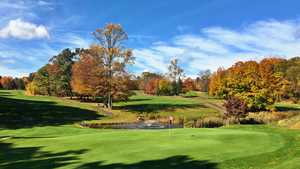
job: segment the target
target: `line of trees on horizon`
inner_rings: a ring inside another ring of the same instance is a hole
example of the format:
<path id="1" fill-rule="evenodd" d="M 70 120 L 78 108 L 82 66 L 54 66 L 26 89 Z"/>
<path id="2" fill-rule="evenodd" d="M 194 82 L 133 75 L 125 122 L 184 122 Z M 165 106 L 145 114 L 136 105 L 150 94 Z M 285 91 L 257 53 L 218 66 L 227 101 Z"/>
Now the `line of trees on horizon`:
<path id="1" fill-rule="evenodd" d="M 0 89 L 13 90 L 24 90 L 26 85 L 29 81 L 30 80 L 26 77 L 18 78 L 16 77 L 14 78 L 10 76 L 0 76 Z"/>

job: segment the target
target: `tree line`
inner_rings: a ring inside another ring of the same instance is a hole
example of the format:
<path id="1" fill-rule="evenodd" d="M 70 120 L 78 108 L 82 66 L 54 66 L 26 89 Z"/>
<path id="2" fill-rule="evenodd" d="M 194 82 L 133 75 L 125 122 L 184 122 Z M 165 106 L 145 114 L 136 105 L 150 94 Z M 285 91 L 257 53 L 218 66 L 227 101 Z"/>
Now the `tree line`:
<path id="1" fill-rule="evenodd" d="M 28 83 L 29 79 L 26 77 L 18 78 L 14 78 L 10 76 L 5 76 L 1 77 L 0 75 L 0 89 L 13 90 L 13 89 L 18 90 L 24 90 L 27 83 Z"/>
<path id="2" fill-rule="evenodd" d="M 248 111 L 256 111 L 272 109 L 271 105 L 282 100 L 290 100 L 295 102 L 299 101 L 300 95 L 300 57 L 295 57 L 290 59 L 286 59 L 275 57 L 270 58 L 265 58 L 259 62 L 253 61 L 238 62 L 229 68 L 228 69 L 220 68 L 211 75 L 209 86 L 209 94 L 230 100 L 228 103 L 231 105 L 237 104 L 237 106 Z"/>
<path id="3" fill-rule="evenodd" d="M 178 95 L 186 93 L 190 91 L 200 91 L 207 92 L 208 90 L 209 79 L 211 74 L 209 70 L 201 71 L 196 79 L 193 79 L 189 77 L 185 77 L 184 70 L 180 67 L 177 59 L 172 59 L 168 67 L 169 72 L 165 74 L 161 74 L 150 72 L 144 72 L 139 76 L 132 80 L 135 85 L 135 90 L 143 90 L 145 94 L 156 95 Z"/>

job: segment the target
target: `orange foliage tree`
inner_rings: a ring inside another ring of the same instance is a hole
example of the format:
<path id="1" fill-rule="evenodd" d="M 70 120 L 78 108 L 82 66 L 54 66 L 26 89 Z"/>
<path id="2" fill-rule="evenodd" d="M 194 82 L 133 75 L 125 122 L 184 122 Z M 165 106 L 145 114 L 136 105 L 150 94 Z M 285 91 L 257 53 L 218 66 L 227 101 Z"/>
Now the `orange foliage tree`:
<path id="1" fill-rule="evenodd" d="M 3 89 L 9 89 L 7 90 L 11 89 L 15 89 L 15 85 L 12 77 L 8 76 L 4 76 L 0 79 L 1 81 L 1 85 Z"/>
<path id="2" fill-rule="evenodd" d="M 231 67 L 227 69 L 220 69 L 212 75 L 210 81 L 209 90 L 209 94 L 226 98 L 237 97 L 243 100 L 247 105 L 248 109 L 254 111 L 264 109 L 268 106 L 281 99 L 288 96 L 291 91 L 290 83 L 280 68 L 280 65 L 286 60 L 279 58 L 267 58 L 258 63 L 255 61 L 237 62 Z"/>
<path id="3" fill-rule="evenodd" d="M 186 92 L 190 91 L 195 90 L 195 83 L 193 79 L 189 78 L 188 78 L 184 80 L 183 83 L 183 91 Z"/>
<path id="4" fill-rule="evenodd" d="M 106 97 L 106 101 L 108 108 L 112 108 L 113 95 L 114 93 L 113 89 L 116 82 L 122 75 L 126 74 L 125 70 L 125 66 L 133 61 L 132 53 L 131 49 L 126 49 L 123 45 L 125 40 L 129 39 L 128 38 L 127 34 L 120 25 L 116 24 L 108 24 L 102 29 L 98 29 L 93 33 L 95 37 L 98 41 L 101 49 L 102 56 L 101 58 L 103 63 L 105 74 L 105 84 L 107 84 L 107 89 L 105 93 Z"/>

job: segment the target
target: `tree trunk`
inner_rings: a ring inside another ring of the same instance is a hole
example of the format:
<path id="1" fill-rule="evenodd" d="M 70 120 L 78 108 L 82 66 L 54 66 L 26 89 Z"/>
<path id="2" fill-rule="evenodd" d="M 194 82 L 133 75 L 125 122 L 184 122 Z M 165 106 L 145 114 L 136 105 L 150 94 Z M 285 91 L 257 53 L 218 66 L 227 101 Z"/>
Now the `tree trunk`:
<path id="1" fill-rule="evenodd" d="M 110 109 L 111 111 L 112 107 L 112 97 L 110 92 L 109 90 L 108 96 L 107 105 L 108 109 Z"/>
<path id="2" fill-rule="evenodd" d="M 107 105 L 109 110 L 112 110 L 112 90 L 111 92 L 112 88 L 112 62 L 111 64 L 112 60 L 113 59 L 110 59 L 109 64 L 108 81 L 109 85 L 108 83 L 109 87 L 108 85 L 108 94 L 107 98 L 108 96 Z M 109 57 L 112 58 L 112 56 Z"/>

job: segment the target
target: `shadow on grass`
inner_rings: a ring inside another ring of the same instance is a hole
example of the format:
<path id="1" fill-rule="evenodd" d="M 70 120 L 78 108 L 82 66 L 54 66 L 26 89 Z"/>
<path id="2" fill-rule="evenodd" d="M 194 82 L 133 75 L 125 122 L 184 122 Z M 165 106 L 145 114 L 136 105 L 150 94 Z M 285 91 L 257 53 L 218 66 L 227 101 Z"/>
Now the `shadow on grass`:
<path id="1" fill-rule="evenodd" d="M 132 99 L 131 97 L 131 99 L 124 101 L 119 101 L 120 102 L 131 102 L 144 101 L 148 101 L 153 99 L 147 98 L 140 98 Z M 118 102 L 118 101 L 117 101 L 117 102 Z"/>
<path id="2" fill-rule="evenodd" d="M 13 95 L 9 92 L 5 91 L 2 91 L 0 88 L 0 95 L 3 96 L 11 96 Z"/>
<path id="3" fill-rule="evenodd" d="M 278 111 L 299 111 L 300 109 L 300 108 L 286 105 L 278 105 L 276 106 L 275 106 Z"/>
<path id="4" fill-rule="evenodd" d="M 131 164 L 116 163 L 114 164 L 104 164 L 101 162 L 96 162 L 84 164 L 77 168 L 78 169 L 216 169 L 218 164 L 207 161 L 204 161 L 194 160 L 190 158 L 187 156 L 173 156 L 163 159 L 156 160 L 142 161 L 137 163 Z"/>
<path id="5" fill-rule="evenodd" d="M 71 151 L 66 151 L 62 152 L 54 153 L 44 151 L 40 151 L 42 147 L 13 147 L 13 144 L 9 143 L 1 143 L 0 141 L 0 151 L 4 153 L 0 153 L 0 168 L 3 169 L 52 169 L 68 165 L 74 163 L 78 160 L 78 155 L 79 155 L 84 153 L 88 151 L 84 149 L 81 150 Z"/>
<path id="6" fill-rule="evenodd" d="M 18 128 L 22 128 L 38 126 L 59 125 L 70 124 L 81 121 L 86 120 L 90 120 L 99 118 L 102 116 L 97 114 L 97 112 L 89 110 L 73 107 L 57 105 L 55 102 L 43 101 L 35 101 L 29 100 L 15 99 L 3 97 L 1 91 L 0 96 L 0 128 L 11 128 L 13 129 Z"/>
<path id="7" fill-rule="evenodd" d="M 148 103 L 150 104 L 139 104 L 129 105 L 115 106 L 114 109 L 129 111 L 139 113 L 155 113 L 159 111 L 167 111 L 165 110 L 171 111 L 178 108 L 184 109 L 187 108 L 208 108 L 207 106 L 199 104 L 174 104 L 162 103 L 154 104 Z"/>
<path id="8" fill-rule="evenodd" d="M 213 163 L 208 161 L 204 161 L 194 160 L 186 156 L 174 156 L 163 159 L 144 161 L 132 164 L 117 163 L 111 164 L 106 164 L 102 161 L 87 163 L 79 164 L 80 156 L 85 154 L 88 150 L 84 149 L 71 151 L 55 152 L 42 151 L 41 148 L 43 147 L 15 147 L 10 143 L 0 143 L 0 148 L 1 152 L 5 152 L 0 154 L 0 168 L 3 169 L 53 169 L 63 167 L 67 167 L 72 164 L 79 165 L 78 169 L 217 169 L 217 163 Z"/>

